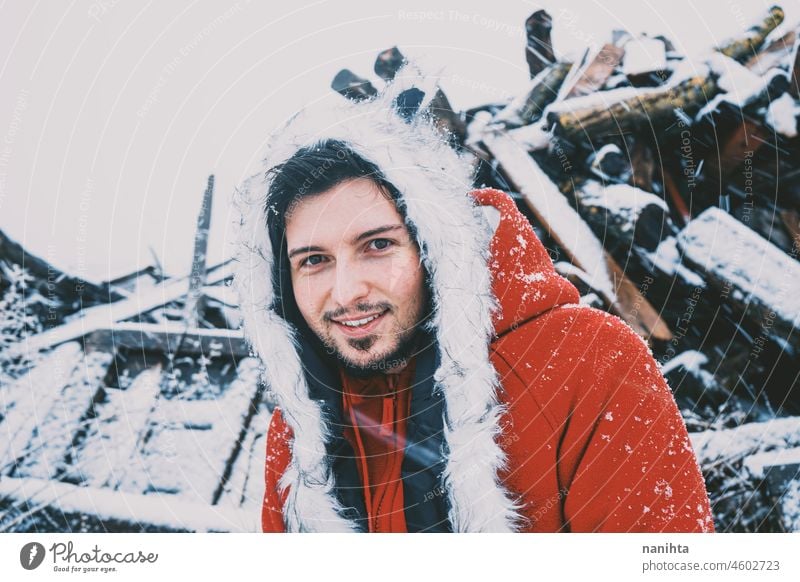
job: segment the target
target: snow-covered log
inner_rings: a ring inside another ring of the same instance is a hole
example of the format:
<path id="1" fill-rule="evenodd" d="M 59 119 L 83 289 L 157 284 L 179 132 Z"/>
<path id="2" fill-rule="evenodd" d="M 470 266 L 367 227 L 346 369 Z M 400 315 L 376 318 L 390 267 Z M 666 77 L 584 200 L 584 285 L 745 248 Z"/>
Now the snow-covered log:
<path id="1" fill-rule="evenodd" d="M 0 531 L 13 532 L 240 532 L 259 532 L 258 513 L 226 506 L 214 506 L 187 501 L 171 495 L 152 496 L 72 485 L 51 480 L 5 478 L 0 481 Z"/>
<path id="2" fill-rule="evenodd" d="M 723 54 L 740 61 L 747 59 L 753 56 L 763 44 L 769 33 L 782 23 L 784 19 L 784 10 L 778 6 L 772 6 L 761 22 L 754 25 L 743 34 L 725 42 L 717 49 Z"/>
<path id="3" fill-rule="evenodd" d="M 550 109 L 547 115 L 548 122 L 556 125 L 556 132 L 568 140 L 581 140 L 595 136 L 620 134 L 630 130 L 643 130 L 653 133 L 663 124 L 673 120 L 675 108 L 679 108 L 689 114 L 697 112 L 719 89 L 714 78 L 697 75 L 676 84 L 652 89 L 624 88 L 598 92 L 586 97 L 565 101 Z"/>
<path id="4" fill-rule="evenodd" d="M 556 60 L 554 54 L 551 37 L 552 17 L 544 10 L 538 10 L 531 14 L 525 22 L 526 38 L 526 58 L 531 79 L 535 77 Z"/>
<path id="5" fill-rule="evenodd" d="M 605 44 L 596 51 L 579 72 L 575 81 L 565 97 L 567 99 L 591 94 L 601 89 L 620 63 L 626 50 L 613 44 Z"/>
<path id="6" fill-rule="evenodd" d="M 77 314 L 75 318 L 62 325 L 46 331 L 30 338 L 16 347 L 21 353 L 34 352 L 85 336 L 95 331 L 110 328 L 116 323 L 185 297 L 190 287 L 189 276 L 165 281 L 149 290 L 129 299 L 84 309 Z M 234 265 L 230 259 L 223 263 L 209 269 L 206 283 L 211 286 L 232 276 Z"/>
<path id="7" fill-rule="evenodd" d="M 797 36 L 797 30 L 789 30 L 786 34 L 772 41 L 756 54 L 752 56 L 746 61 L 745 66 L 757 74 L 762 75 L 772 68 L 779 65 L 786 57 L 792 53 L 796 44 Z"/>
<path id="8" fill-rule="evenodd" d="M 716 431 L 707 431 L 690 434 L 690 438 L 699 463 L 704 466 L 734 458 L 745 457 L 763 452 L 791 448 L 800 447 L 800 417 L 790 417 L 777 419 L 760 423 L 749 423 L 735 428 Z"/>
<path id="9" fill-rule="evenodd" d="M 605 240 L 610 239 L 605 248 L 618 247 L 630 250 L 634 244 L 648 251 L 654 251 L 662 240 L 673 233 L 674 228 L 669 218 L 669 209 L 661 198 L 652 194 L 626 184 L 614 184 L 603 187 L 599 182 L 588 181 L 575 191 L 582 215 L 592 226 L 594 232 Z"/>
<path id="10" fill-rule="evenodd" d="M 690 433 L 693 449 L 705 476 L 713 508 L 718 531 L 800 531 L 798 516 L 798 487 L 800 483 L 800 455 L 800 417 L 788 417 L 762 422 L 745 424 L 731 429 Z"/>
<path id="11" fill-rule="evenodd" d="M 204 311 L 202 289 L 205 284 L 207 273 L 206 259 L 207 255 L 214 187 L 215 175 L 210 175 L 207 180 L 207 185 L 198 215 L 196 232 L 195 233 L 193 258 L 190 274 L 190 286 L 184 302 L 184 320 L 189 327 L 197 327 Z"/>
<path id="12" fill-rule="evenodd" d="M 719 208 L 712 207 L 707 209 L 691 222 L 679 233 L 677 240 L 686 261 L 696 270 L 705 273 L 707 280 L 720 289 L 723 297 L 727 298 L 741 310 L 754 324 L 759 325 L 762 332 L 781 344 L 787 350 L 794 350 L 792 336 L 800 325 L 800 295 L 796 290 L 800 275 L 800 263 Z"/>
<path id="13" fill-rule="evenodd" d="M 540 118 L 548 104 L 556 98 L 560 87 L 572 67 L 572 63 L 559 62 L 550 66 L 537 75 L 531 82 L 526 92 L 513 100 L 493 118 L 492 122 L 502 124 L 508 128 L 513 128 L 525 126 Z"/>
<path id="14" fill-rule="evenodd" d="M 166 354 L 174 354 L 178 352 L 185 355 L 219 355 L 223 354 L 238 358 L 247 356 L 250 352 L 241 330 L 227 329 L 217 329 L 187 328 L 183 323 L 164 321 L 156 324 L 129 322 L 117 323 L 110 327 L 93 331 L 86 339 L 86 345 L 98 348 L 106 347 L 118 349 L 122 347 L 143 351 L 149 351 Z"/>

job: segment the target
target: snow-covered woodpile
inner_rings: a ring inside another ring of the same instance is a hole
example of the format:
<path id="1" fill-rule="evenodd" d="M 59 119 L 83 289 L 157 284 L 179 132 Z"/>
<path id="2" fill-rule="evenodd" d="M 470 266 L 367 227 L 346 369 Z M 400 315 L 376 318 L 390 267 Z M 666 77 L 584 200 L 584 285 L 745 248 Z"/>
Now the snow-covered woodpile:
<path id="1" fill-rule="evenodd" d="M 397 104 L 411 115 L 431 115 L 455 148 L 475 157 L 477 183 L 510 191 L 551 254 L 557 269 L 580 288 L 582 301 L 617 314 L 647 339 L 697 440 L 714 448 L 700 452 L 719 531 L 763 531 L 800 530 L 797 514 L 798 455 L 780 452 L 799 446 L 794 435 L 783 440 L 758 438 L 800 421 L 800 358 L 797 328 L 800 323 L 800 175 L 798 27 L 784 24 L 782 8 L 775 6 L 750 28 L 699 58 L 682 56 L 669 39 L 615 31 L 606 44 L 590 47 L 577 59 L 561 57 L 551 41 L 552 19 L 545 11 L 537 11 L 525 22 L 528 38 L 526 57 L 531 79 L 527 90 L 512 100 L 455 112 L 445 94 L 447 78 L 432 78 L 412 62 L 396 76 L 406 59 L 396 46 L 377 55 L 374 80 L 345 69 L 336 76 L 331 87 L 347 98 L 361 100 L 376 94 L 385 82 L 405 83 Z M 753 470 L 756 458 L 770 471 Z"/>
<path id="2" fill-rule="evenodd" d="M 55 270 L 9 241 L 0 250 L 5 305 L 1 312 L 0 374 L 0 531 L 258 531 L 263 489 L 264 438 L 271 410 L 259 380 L 259 364 L 249 353 L 240 330 L 238 311 L 229 286 L 232 273 L 230 260 L 206 269 L 205 246 L 213 181 L 209 182 L 199 222 L 192 272 L 189 277 L 165 278 L 156 265 L 96 286 L 64 275 L 55 289 L 42 274 Z M 76 308 L 82 288 L 105 291 L 106 300 Z M 41 295 L 47 307 L 64 314 L 55 325 L 38 310 Z"/>

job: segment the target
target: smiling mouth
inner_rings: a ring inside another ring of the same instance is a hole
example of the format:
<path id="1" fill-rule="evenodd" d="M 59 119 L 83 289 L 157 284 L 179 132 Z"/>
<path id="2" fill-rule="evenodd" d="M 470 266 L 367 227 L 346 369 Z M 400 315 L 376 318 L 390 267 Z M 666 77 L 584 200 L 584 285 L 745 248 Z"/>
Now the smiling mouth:
<path id="1" fill-rule="evenodd" d="M 348 335 L 354 335 L 359 336 L 367 333 L 377 326 L 384 316 L 389 310 L 387 309 L 379 313 L 374 314 L 358 319 L 344 321 L 332 320 L 342 332 Z"/>

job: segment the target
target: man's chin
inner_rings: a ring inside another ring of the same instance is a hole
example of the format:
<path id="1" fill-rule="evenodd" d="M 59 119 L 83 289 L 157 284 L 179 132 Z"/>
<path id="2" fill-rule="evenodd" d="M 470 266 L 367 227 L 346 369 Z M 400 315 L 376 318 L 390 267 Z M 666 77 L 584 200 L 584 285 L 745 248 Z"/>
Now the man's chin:
<path id="1" fill-rule="evenodd" d="M 339 352 L 336 355 L 337 360 L 347 373 L 354 376 L 368 376 L 386 372 L 391 369 L 405 362 L 403 358 L 394 357 L 391 353 L 386 356 L 379 356 L 367 358 L 359 358 L 355 359 Z"/>
<path id="2" fill-rule="evenodd" d="M 378 349 L 372 354 L 359 351 L 349 347 L 343 349 L 337 345 L 333 355 L 348 375 L 356 377 L 362 377 L 385 373 L 399 366 L 401 367 L 405 365 L 413 350 L 413 342 L 409 341 L 388 348 Z"/>

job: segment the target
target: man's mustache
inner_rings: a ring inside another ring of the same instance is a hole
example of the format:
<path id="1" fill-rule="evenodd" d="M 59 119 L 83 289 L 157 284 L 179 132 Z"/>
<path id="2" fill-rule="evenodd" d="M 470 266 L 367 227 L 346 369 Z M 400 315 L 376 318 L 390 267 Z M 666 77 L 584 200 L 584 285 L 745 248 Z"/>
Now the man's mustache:
<path id="1" fill-rule="evenodd" d="M 329 321 L 340 318 L 346 315 L 361 313 L 371 313 L 380 312 L 392 309 L 392 304 L 385 302 L 379 302 L 374 304 L 358 304 L 352 309 L 338 309 L 332 312 L 329 312 L 323 315 L 323 319 Z"/>

